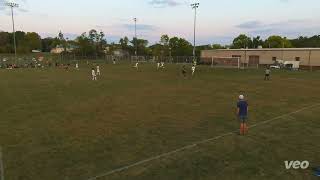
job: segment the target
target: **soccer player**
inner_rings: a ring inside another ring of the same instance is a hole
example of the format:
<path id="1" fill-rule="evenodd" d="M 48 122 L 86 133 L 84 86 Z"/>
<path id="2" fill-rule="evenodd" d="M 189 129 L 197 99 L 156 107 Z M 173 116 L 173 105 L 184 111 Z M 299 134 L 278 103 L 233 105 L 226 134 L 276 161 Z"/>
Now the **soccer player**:
<path id="1" fill-rule="evenodd" d="M 97 71 L 97 75 L 100 76 L 101 75 L 100 68 L 99 66 L 96 67 Z"/>
<path id="2" fill-rule="evenodd" d="M 197 64 L 197 61 L 195 59 L 193 62 L 194 66 L 198 65 Z"/>
<path id="3" fill-rule="evenodd" d="M 157 65 L 157 71 L 160 67 L 160 62 L 158 62 Z"/>
<path id="4" fill-rule="evenodd" d="M 139 66 L 138 68 L 139 63 L 137 61 L 134 67 L 134 69 L 135 67 L 138 72 L 139 68 Z"/>
<path id="5" fill-rule="evenodd" d="M 94 68 L 92 68 L 92 80 L 94 81 L 98 80 L 97 79 L 96 73 Z"/>
<path id="6" fill-rule="evenodd" d="M 161 62 L 161 66 L 160 67 L 162 68 L 166 68 L 164 66 L 164 62 Z"/>
<path id="7" fill-rule="evenodd" d="M 186 70 L 185 65 L 183 65 L 182 70 L 182 74 L 184 77 L 185 79 L 186 77 L 186 72 L 187 74 Z"/>
<path id="8" fill-rule="evenodd" d="M 79 70 L 79 65 L 80 64 L 76 63 L 76 69 Z"/>
<path id="9" fill-rule="evenodd" d="M 192 75 L 193 77 L 196 69 L 196 66 L 194 64 L 191 69 L 192 71 Z"/>
<path id="10" fill-rule="evenodd" d="M 246 124 L 248 113 L 248 104 L 246 100 L 245 99 L 244 95 L 240 95 L 239 98 L 239 100 L 237 104 L 237 115 L 240 122 L 240 135 L 244 135 L 247 134 L 248 130 L 247 124 Z"/>
<path id="11" fill-rule="evenodd" d="M 113 62 L 114 66 L 116 63 L 116 59 L 114 57 Z"/>
<path id="12" fill-rule="evenodd" d="M 270 80 L 270 75 L 271 71 L 269 67 L 267 67 L 265 71 L 265 76 L 264 80 Z"/>

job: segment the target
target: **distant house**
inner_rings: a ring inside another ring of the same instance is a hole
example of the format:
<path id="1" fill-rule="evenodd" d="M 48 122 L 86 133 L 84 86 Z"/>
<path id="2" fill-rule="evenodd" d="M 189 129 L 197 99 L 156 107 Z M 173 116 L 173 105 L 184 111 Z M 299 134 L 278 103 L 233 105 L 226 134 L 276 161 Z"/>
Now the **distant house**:
<path id="1" fill-rule="evenodd" d="M 51 49 L 50 53 L 57 54 L 59 54 L 65 51 L 64 47 L 63 47 L 59 45 L 55 47 L 56 48 Z M 67 52 L 71 52 L 76 48 L 72 47 L 69 47 L 67 48 L 66 49 Z"/>
<path id="2" fill-rule="evenodd" d="M 57 47 L 52 49 L 51 49 L 50 53 L 56 54 L 60 54 L 60 53 L 64 52 L 64 48 Z"/>

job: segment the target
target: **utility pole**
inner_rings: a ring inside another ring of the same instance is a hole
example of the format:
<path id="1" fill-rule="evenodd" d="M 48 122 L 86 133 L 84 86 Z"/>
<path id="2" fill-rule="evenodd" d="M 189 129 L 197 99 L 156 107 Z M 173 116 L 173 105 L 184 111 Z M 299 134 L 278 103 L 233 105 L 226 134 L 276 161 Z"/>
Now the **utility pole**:
<path id="1" fill-rule="evenodd" d="M 15 58 L 14 57 L 15 61 L 16 62 L 17 51 L 16 44 L 15 29 L 14 17 L 13 8 L 15 8 L 19 7 L 19 4 L 11 2 L 7 2 L 6 5 L 7 6 L 11 8 L 12 23 L 13 29 L 13 34 L 14 44 Z"/>
<path id="2" fill-rule="evenodd" d="M 132 19 L 134 20 L 135 26 L 135 42 L 136 40 L 135 45 L 135 56 L 137 57 L 138 46 L 137 42 L 138 44 L 137 33 L 137 18 Z"/>
<path id="3" fill-rule="evenodd" d="M 196 21 L 197 11 L 197 7 L 198 9 L 200 4 L 198 3 L 193 3 L 192 5 L 191 3 L 192 10 L 193 8 L 195 13 L 194 16 L 194 41 L 193 46 L 194 44 L 193 51 L 193 59 L 195 62 L 196 58 L 196 51 L 195 53 L 196 49 Z"/>

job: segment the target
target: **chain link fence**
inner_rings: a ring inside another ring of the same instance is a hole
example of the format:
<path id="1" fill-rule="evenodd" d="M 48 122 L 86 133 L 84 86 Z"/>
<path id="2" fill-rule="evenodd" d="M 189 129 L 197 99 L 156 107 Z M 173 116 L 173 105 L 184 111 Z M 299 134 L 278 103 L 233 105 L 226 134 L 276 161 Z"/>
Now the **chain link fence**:
<path id="1" fill-rule="evenodd" d="M 64 54 L 39 53 L 38 53 L 28 54 L 18 54 L 15 58 L 15 54 L 0 54 L 0 68 L 19 67 L 38 67 L 49 66 L 66 65 L 70 65 L 78 63 L 103 63 L 107 64 L 120 63 L 133 63 L 137 62 L 150 63 L 164 62 L 165 63 L 193 63 L 193 56 L 125 56 L 103 55 L 93 55 L 95 56 L 77 55 L 72 53 Z"/>

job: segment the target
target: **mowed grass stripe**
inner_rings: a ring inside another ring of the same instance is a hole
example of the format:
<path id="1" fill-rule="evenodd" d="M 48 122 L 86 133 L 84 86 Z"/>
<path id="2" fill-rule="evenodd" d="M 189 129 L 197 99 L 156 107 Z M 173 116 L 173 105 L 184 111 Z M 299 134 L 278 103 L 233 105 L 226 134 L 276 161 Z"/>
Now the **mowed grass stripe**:
<path id="1" fill-rule="evenodd" d="M 121 172 L 130 168 L 145 164 L 146 163 L 163 158 L 165 158 L 169 156 L 173 156 L 182 152 L 186 150 L 194 148 L 197 146 L 204 144 L 210 143 L 212 142 L 231 135 L 237 134 L 238 130 L 234 130 L 236 131 L 229 132 L 216 136 L 215 137 L 200 141 L 194 143 L 180 148 L 172 151 L 155 156 L 135 163 L 125 166 L 112 170 L 94 177 L 87 179 L 90 180 L 94 180 L 117 173 Z M 263 121 L 260 123 L 254 124 L 249 126 L 250 130 L 254 128 L 258 127 L 264 124 L 271 123 L 271 122 L 282 118 L 289 117 L 291 116 L 289 115 L 294 115 L 300 112 L 311 109 L 312 108 L 320 106 L 320 103 L 316 104 L 314 104 L 310 106 L 299 109 L 293 112 L 288 113 L 268 120 Z"/>
<path id="2" fill-rule="evenodd" d="M 156 65 L 143 64 L 142 71 L 137 73 L 129 64 L 121 64 L 114 66 L 101 64 L 102 75 L 97 82 L 90 81 L 90 68 L 80 64 L 80 71 L 72 70 L 68 72 L 60 69 L 41 70 L 37 69 L 12 71 L 1 70 L 0 89 L 1 98 L 0 109 L 1 118 L 0 123 L 0 143 L 3 147 L 5 170 L 7 179 L 61 179 L 76 180 L 94 176 L 108 169 L 114 169 L 130 162 L 137 162 L 142 159 L 183 147 L 206 137 L 214 137 L 220 134 L 234 130 L 238 128 L 238 123 L 235 117 L 235 105 L 239 93 L 244 93 L 248 99 L 250 106 L 250 124 L 259 123 L 261 118 L 269 119 L 285 112 L 291 112 L 298 108 L 320 101 L 318 93 L 320 90 L 319 73 L 279 71 L 272 72 L 272 81 L 268 82 L 263 81 L 263 70 L 243 70 L 214 69 L 200 66 L 199 71 L 194 78 L 183 79 L 180 74 L 181 65 L 168 65 L 164 71 L 156 71 Z M 316 127 L 309 127 L 311 132 L 319 131 Z M 169 175 L 166 179 L 172 179 Z M 234 151 L 236 155 L 240 152 Z"/>
<path id="3" fill-rule="evenodd" d="M 280 116 L 274 119 L 279 121 L 262 121 L 267 123 L 262 126 L 255 126 L 246 137 L 239 136 L 234 133 L 229 135 L 223 136 L 223 140 L 216 141 L 213 144 L 208 141 L 202 141 L 205 143 L 186 146 L 187 151 L 181 151 L 165 158 L 159 158 L 154 162 L 147 163 L 143 161 L 135 167 L 122 172 L 116 171 L 111 173 L 109 177 L 103 176 L 97 179 L 144 179 L 152 178 L 157 179 L 232 179 L 230 178 L 240 179 L 317 179 L 313 175 L 312 168 L 319 164 L 320 157 L 318 154 L 319 145 L 314 144 L 314 141 L 310 137 L 315 136 L 320 139 L 320 133 L 309 131 L 316 125 L 320 131 L 320 126 L 317 122 L 317 119 L 313 119 L 313 113 L 319 110 L 319 104 L 303 108 L 297 111 Z M 294 160 L 299 159 L 308 160 L 311 164 L 310 168 L 304 171 L 290 170 L 286 170 L 284 164 L 284 160 Z M 305 138 L 301 143 L 296 139 Z M 313 146 L 312 151 L 307 148 Z M 279 168 L 275 172 L 273 168 Z M 275 143 L 278 147 L 274 149 Z M 301 150 L 295 147 L 300 146 Z M 311 119 L 305 120 L 306 117 Z"/>

